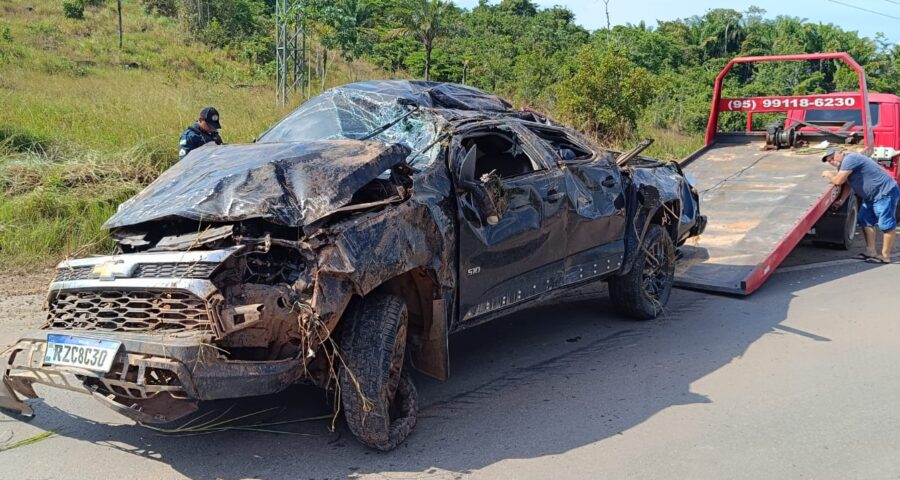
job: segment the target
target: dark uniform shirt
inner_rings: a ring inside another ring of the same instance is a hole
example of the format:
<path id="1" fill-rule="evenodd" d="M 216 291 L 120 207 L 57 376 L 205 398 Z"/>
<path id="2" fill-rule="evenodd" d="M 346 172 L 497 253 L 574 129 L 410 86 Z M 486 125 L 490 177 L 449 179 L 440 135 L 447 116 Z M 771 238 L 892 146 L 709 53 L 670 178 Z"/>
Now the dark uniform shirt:
<path id="1" fill-rule="evenodd" d="M 189 152 L 210 142 L 215 142 L 216 145 L 222 145 L 222 140 L 218 132 L 208 133 L 203 131 L 200 127 L 199 123 L 195 122 L 192 126 L 188 127 L 181 135 L 179 143 L 179 160 L 185 157 Z"/>

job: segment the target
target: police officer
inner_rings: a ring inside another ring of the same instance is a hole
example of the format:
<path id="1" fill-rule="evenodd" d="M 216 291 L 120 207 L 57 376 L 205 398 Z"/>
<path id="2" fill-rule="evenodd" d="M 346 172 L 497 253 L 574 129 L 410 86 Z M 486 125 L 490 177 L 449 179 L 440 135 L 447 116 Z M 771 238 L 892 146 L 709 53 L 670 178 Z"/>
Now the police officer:
<path id="1" fill-rule="evenodd" d="M 189 152 L 210 142 L 215 142 L 216 145 L 222 145 L 222 140 L 218 132 L 221 127 L 219 120 L 219 113 L 214 107 L 206 107 L 201 111 L 197 122 L 190 126 L 182 133 L 179 143 L 179 160 L 185 157 Z"/>

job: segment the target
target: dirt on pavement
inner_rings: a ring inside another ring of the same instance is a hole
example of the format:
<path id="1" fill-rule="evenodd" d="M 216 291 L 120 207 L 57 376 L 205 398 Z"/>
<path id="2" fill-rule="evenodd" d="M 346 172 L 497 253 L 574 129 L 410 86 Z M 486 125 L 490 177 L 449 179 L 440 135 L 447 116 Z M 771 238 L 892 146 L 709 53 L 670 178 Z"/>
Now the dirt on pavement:
<path id="1" fill-rule="evenodd" d="M 0 350 L 12 345 L 23 331 L 39 327 L 44 320 L 44 314 L 42 310 L 45 294 L 52 276 L 52 270 L 46 270 L 36 274 L 24 274 L 20 275 L 6 274 L 0 275 Z"/>

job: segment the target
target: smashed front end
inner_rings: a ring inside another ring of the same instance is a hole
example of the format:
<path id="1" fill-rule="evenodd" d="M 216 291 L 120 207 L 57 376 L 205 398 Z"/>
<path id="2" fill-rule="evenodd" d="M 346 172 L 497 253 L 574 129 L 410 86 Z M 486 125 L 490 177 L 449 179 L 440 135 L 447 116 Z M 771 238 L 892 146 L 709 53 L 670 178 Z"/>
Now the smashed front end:
<path id="1" fill-rule="evenodd" d="M 47 300 L 47 320 L 41 329 L 26 335 L 4 355 L 5 399 L 0 392 L 0 405 L 28 414 L 31 410 L 16 398 L 16 393 L 35 399 L 34 383 L 88 393 L 123 414 L 143 423 L 169 422 L 194 411 L 198 401 L 274 393 L 310 374 L 304 361 L 306 350 L 317 350 L 322 339 L 310 330 L 308 265 L 285 247 L 272 247 L 270 238 L 219 249 L 175 252 L 149 252 L 73 260 L 60 263 Z M 105 352 L 111 360 L 101 361 Z"/>
<path id="2" fill-rule="evenodd" d="M 121 208 L 106 224 L 121 253 L 110 256 L 69 260 L 60 263 L 46 301 L 47 320 L 41 329 L 27 334 L 0 358 L 3 373 L 0 406 L 28 414 L 32 411 L 17 396 L 36 397 L 33 385 L 40 384 L 88 393 L 121 413 L 143 423 L 169 422 L 195 411 L 198 401 L 271 394 L 304 380 L 326 388 L 334 375 L 332 332 L 352 296 L 379 285 L 382 280 L 362 267 L 375 257 L 356 259 L 354 247 L 372 251 L 365 243 L 419 237 L 428 224 L 418 217 L 417 201 L 409 201 L 409 181 L 402 164 L 409 152 L 403 146 L 371 141 L 335 140 L 303 143 L 217 147 L 173 167 Z M 409 271 L 408 262 L 424 263 L 414 253 L 386 250 L 378 272 Z M 429 250 L 423 243 L 417 251 L 429 261 Z"/>

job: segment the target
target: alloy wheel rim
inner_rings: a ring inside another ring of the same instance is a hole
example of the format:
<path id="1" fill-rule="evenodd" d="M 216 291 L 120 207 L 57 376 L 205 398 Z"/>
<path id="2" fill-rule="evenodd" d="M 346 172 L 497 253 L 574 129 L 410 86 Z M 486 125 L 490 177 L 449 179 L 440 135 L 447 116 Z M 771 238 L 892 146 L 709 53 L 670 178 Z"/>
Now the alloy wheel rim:
<path id="1" fill-rule="evenodd" d="M 650 297 L 657 300 L 660 298 L 665 289 L 669 275 L 669 259 L 662 242 L 656 242 L 651 245 L 645 247 L 645 259 L 642 280 L 642 287 L 645 293 Z"/>

